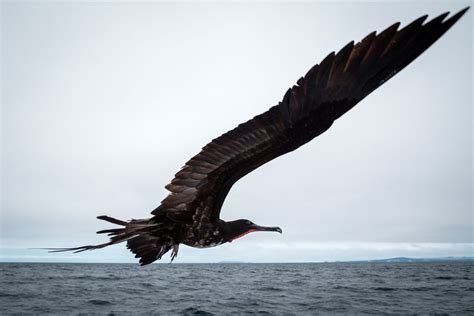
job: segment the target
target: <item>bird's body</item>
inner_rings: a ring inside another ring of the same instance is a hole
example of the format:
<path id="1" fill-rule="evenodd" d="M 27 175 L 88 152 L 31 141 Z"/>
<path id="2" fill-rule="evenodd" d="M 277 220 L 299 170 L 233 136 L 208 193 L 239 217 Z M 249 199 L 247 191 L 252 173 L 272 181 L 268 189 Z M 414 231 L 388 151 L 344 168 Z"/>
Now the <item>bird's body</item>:
<path id="1" fill-rule="evenodd" d="M 250 172 L 273 159 L 296 149 L 326 131 L 340 117 L 373 91 L 392 77 L 420 55 L 440 37 L 466 12 L 467 8 L 447 19 L 446 13 L 424 24 L 426 16 L 420 18 L 398 31 L 399 22 L 377 35 L 374 31 L 358 43 L 351 42 L 337 53 L 331 53 L 319 64 L 310 69 L 284 96 L 280 103 L 210 142 L 196 155 L 189 160 L 166 187 L 170 193 L 152 213 L 153 217 L 146 219 L 123 221 L 106 216 L 97 217 L 122 227 L 100 231 L 111 236 L 110 241 L 105 244 L 61 249 L 54 251 L 80 251 L 96 249 L 126 241 L 129 249 L 139 258 L 141 264 L 147 264 L 159 259 L 168 251 L 172 249 L 172 258 L 176 257 L 179 244 L 200 248 L 214 247 L 241 237 L 253 231 L 270 231 L 281 232 L 281 228 L 259 226 L 247 220 L 240 220 L 227 222 L 220 219 L 220 210 L 227 195 L 235 182 Z"/>

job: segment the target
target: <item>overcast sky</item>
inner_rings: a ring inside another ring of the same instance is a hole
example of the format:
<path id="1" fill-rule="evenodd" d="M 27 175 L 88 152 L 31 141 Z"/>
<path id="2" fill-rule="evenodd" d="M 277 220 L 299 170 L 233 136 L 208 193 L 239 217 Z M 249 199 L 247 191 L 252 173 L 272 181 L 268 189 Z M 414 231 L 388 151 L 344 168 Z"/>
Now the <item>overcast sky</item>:
<path id="1" fill-rule="evenodd" d="M 73 246 L 103 242 L 106 238 L 94 232 L 111 226 L 94 218 L 106 214 L 123 219 L 147 217 L 166 195 L 164 187 L 183 164 L 207 142 L 280 101 L 287 88 L 330 52 L 375 30 L 380 31 L 399 20 L 403 26 L 425 13 L 433 17 L 447 11 L 457 12 L 470 2 L 409 2 L 377 4 L 356 2 L 326 3 L 187 3 L 113 3 L 2 2 L 2 166 L 1 261 L 86 261 L 135 262 L 123 245 L 79 255 L 53 254 L 26 248 Z M 220 216 L 227 221 L 245 217 L 259 224 L 283 227 L 283 235 L 267 233 L 252 234 L 232 243 L 205 251 L 181 246 L 178 262 L 253 261 L 319 261 L 411 256 L 473 255 L 472 84 L 472 12 L 468 12 L 455 26 L 418 59 L 336 122 L 329 131 L 296 151 L 272 161 L 239 181 L 229 193 Z"/>

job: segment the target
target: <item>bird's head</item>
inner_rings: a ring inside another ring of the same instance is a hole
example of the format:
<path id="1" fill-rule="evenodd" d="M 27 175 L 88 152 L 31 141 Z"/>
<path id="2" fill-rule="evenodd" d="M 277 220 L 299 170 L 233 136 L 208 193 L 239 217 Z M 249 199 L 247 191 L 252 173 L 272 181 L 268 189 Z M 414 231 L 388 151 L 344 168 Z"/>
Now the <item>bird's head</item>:
<path id="1" fill-rule="evenodd" d="M 229 242 L 244 236 L 245 235 L 252 232 L 263 231 L 272 231 L 282 233 L 281 228 L 277 227 L 266 227 L 257 225 L 250 221 L 245 219 L 240 219 L 235 221 L 225 222 L 225 227 L 224 231 Z"/>

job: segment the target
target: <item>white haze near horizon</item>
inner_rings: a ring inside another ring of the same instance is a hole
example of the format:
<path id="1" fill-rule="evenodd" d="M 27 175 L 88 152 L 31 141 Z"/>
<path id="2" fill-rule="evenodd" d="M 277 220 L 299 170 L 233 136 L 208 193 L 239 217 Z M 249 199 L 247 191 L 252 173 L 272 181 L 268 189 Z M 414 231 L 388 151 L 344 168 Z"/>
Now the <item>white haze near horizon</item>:
<path id="1" fill-rule="evenodd" d="M 399 20 L 403 26 L 425 13 L 433 17 L 446 11 L 457 12 L 470 2 L 365 3 L 361 2 L 317 3 L 174 3 L 2 2 L 2 152 L 1 261 L 40 261 L 135 262 L 123 245 L 82 254 L 52 253 L 27 248 L 74 246 L 104 242 L 105 238 L 93 232 L 111 226 L 94 218 L 104 213 L 122 219 L 147 217 L 165 195 L 164 186 L 188 159 L 199 151 L 208 141 L 276 104 L 291 85 L 330 52 L 341 48 L 352 39 L 358 41 L 374 29 L 380 31 Z M 251 261 L 255 262 L 356 260 L 401 256 L 424 257 L 473 256 L 472 141 L 472 12 L 468 12 L 455 26 L 417 60 L 336 122 L 329 131 L 296 151 L 272 161 L 239 181 L 229 193 L 221 214 L 223 219 L 247 218 L 259 224 L 283 227 L 283 235 L 266 233 L 252 234 L 232 243 L 206 250 L 181 247 L 177 262 Z"/>

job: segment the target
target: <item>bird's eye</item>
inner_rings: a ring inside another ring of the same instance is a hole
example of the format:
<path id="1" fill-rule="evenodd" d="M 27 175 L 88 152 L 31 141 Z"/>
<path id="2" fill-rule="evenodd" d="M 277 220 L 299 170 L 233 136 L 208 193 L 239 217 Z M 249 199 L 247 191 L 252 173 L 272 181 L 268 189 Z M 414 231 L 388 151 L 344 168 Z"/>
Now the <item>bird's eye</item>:
<path id="1" fill-rule="evenodd" d="M 246 222 L 247 225 L 251 225 L 252 223 L 252 221 L 251 223 L 248 219 Z"/>

